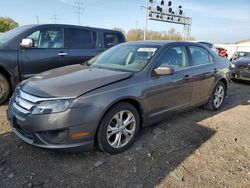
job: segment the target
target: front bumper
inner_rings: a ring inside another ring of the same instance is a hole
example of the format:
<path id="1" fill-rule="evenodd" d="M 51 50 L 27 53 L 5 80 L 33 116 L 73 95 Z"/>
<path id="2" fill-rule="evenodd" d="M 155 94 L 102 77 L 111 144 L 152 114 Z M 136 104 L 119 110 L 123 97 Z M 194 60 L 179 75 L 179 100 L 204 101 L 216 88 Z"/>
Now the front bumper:
<path id="1" fill-rule="evenodd" d="M 239 80 L 241 80 L 250 81 L 250 70 L 249 68 L 241 69 L 237 67 L 235 68 L 230 68 L 231 73 L 232 77 L 232 79 Z"/>
<path id="2" fill-rule="evenodd" d="M 95 122 L 92 121 L 91 118 L 87 118 L 83 117 L 84 110 L 87 110 L 81 108 L 69 109 L 66 111 L 61 113 L 41 115 L 25 115 L 21 114 L 18 110 L 14 108 L 10 101 L 9 109 L 7 110 L 7 114 L 9 122 L 16 136 L 25 142 L 31 145 L 43 148 L 63 150 L 64 151 L 88 151 L 94 148 L 95 128 Z M 51 132 L 63 131 L 67 131 L 67 135 L 64 140 L 60 143 L 54 143 L 47 137 L 43 137 L 44 133 Z M 80 132 L 90 133 L 88 135 L 80 138 L 73 138 L 69 135 Z"/>

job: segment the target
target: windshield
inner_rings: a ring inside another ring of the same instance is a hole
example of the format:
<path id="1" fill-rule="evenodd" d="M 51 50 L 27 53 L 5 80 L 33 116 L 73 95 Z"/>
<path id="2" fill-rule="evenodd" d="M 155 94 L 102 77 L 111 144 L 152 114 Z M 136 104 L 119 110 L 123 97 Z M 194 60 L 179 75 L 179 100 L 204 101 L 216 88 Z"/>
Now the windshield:
<path id="1" fill-rule="evenodd" d="M 13 38 L 17 36 L 23 32 L 29 27 L 27 26 L 20 26 L 22 27 L 18 27 L 7 32 L 3 33 L 0 34 L 0 45 L 3 45 L 9 41 Z"/>
<path id="2" fill-rule="evenodd" d="M 112 48 L 108 50 L 96 57 L 91 60 L 92 62 L 90 63 L 92 68 L 98 68 L 113 69 L 122 71 L 135 72 L 141 71 L 148 63 L 152 57 L 153 57 L 157 50 L 158 50 L 159 46 L 151 45 L 144 45 L 126 44 L 122 44 L 124 45 L 119 45 Z"/>

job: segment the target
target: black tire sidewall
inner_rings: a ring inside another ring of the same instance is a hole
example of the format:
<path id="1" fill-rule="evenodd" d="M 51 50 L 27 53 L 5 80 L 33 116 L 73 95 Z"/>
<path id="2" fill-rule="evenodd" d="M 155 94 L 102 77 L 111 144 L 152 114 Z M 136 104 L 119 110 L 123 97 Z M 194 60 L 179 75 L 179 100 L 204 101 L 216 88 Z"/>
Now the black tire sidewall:
<path id="1" fill-rule="evenodd" d="M 5 91 L 6 91 L 4 96 L 1 98 L 0 99 L 0 104 L 2 104 L 6 101 L 9 96 L 10 92 L 10 86 L 8 81 L 5 76 L 0 73 L 0 81 L 3 82 L 3 86 Z"/>
<path id="2" fill-rule="evenodd" d="M 108 110 L 101 121 L 97 135 L 97 139 L 99 147 L 101 150 L 111 154 L 117 154 L 122 152 L 128 149 L 135 141 L 135 140 L 140 128 L 140 118 L 137 109 L 132 105 L 128 103 L 122 102 L 115 105 L 109 110 Z M 113 148 L 108 142 L 106 135 L 107 129 L 110 121 L 113 116 L 120 111 L 122 111 L 123 110 L 127 110 L 133 113 L 134 116 L 136 120 L 136 127 L 135 132 L 129 143 L 124 146 L 121 148 Z"/>

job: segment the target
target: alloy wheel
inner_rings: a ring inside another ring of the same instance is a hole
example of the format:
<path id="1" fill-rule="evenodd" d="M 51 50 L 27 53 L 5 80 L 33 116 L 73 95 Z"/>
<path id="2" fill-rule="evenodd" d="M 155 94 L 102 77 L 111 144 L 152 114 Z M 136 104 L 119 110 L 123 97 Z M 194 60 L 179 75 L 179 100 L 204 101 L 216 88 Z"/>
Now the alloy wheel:
<path id="1" fill-rule="evenodd" d="M 214 106 L 217 108 L 219 108 L 221 105 L 224 99 L 225 93 L 224 87 L 220 85 L 216 88 L 216 90 L 214 94 L 214 99 L 213 103 L 214 101 Z"/>
<path id="2" fill-rule="evenodd" d="M 134 136 L 136 128 L 136 120 L 134 115 L 132 112 L 125 110 L 124 110 L 115 114 L 110 121 L 107 130 L 107 139 L 110 146 L 114 148 L 121 148 L 127 144 L 128 144 L 132 137 Z"/>

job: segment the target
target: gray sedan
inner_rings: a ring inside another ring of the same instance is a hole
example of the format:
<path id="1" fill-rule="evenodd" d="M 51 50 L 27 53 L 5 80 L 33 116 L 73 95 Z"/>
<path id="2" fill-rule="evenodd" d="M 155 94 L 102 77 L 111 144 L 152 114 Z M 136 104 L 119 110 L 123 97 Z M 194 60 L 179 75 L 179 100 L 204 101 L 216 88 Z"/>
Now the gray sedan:
<path id="1" fill-rule="evenodd" d="M 225 98 L 229 76 L 229 63 L 219 57 L 212 51 L 204 45 L 186 42 L 148 41 L 146 42 L 135 42 L 122 44 L 112 48 L 92 59 L 87 64 L 69 66 L 52 70 L 35 76 L 28 80 L 21 83 L 14 93 L 9 104 L 8 114 L 9 120 L 15 134 L 25 142 L 38 147 L 66 150 L 79 150 L 84 151 L 92 149 L 96 145 L 103 151 L 113 154 L 119 153 L 127 149 L 134 143 L 140 129 L 160 121 L 177 112 L 204 105 L 211 110 L 219 110 Z"/>

